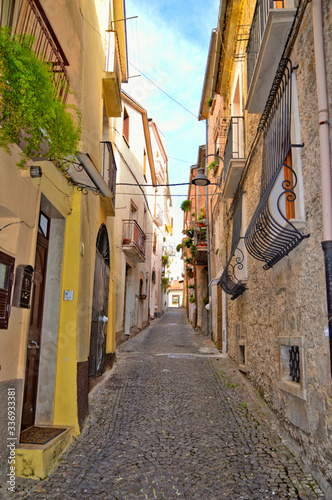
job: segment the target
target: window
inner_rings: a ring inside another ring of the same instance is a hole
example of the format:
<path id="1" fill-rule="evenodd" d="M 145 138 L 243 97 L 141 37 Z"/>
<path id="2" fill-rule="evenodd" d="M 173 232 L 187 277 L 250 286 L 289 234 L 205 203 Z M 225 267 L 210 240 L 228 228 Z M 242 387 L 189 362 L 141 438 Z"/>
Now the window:
<path id="1" fill-rule="evenodd" d="M 153 253 L 156 254 L 157 248 L 157 233 L 155 229 L 153 239 Z"/>
<path id="2" fill-rule="evenodd" d="M 124 108 L 123 117 L 123 135 L 125 139 L 129 146 L 129 116 L 127 112 L 126 108 Z"/>
<path id="3" fill-rule="evenodd" d="M 291 337 L 279 337 L 278 342 L 280 350 L 280 361 L 279 384 L 279 388 L 301 399 L 306 400 L 306 394 L 305 370 L 304 359 L 304 341 L 303 337 L 289 336 Z"/>
<path id="4" fill-rule="evenodd" d="M 0 329 L 7 329 L 10 312 L 10 304 L 11 292 L 14 274 L 14 267 L 15 259 L 8 255 L 0 251 Z"/>

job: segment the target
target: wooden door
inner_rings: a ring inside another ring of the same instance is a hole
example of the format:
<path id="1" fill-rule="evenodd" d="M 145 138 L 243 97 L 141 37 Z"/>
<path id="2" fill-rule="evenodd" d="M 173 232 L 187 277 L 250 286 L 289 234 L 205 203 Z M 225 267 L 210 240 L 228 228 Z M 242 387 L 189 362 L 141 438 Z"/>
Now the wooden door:
<path id="1" fill-rule="evenodd" d="M 217 288 L 217 294 L 218 292 L 217 301 L 217 328 L 218 332 L 217 341 L 217 349 L 221 351 L 222 351 L 222 335 L 223 331 L 222 318 L 222 288 L 221 288 L 218 283 Z"/>
<path id="2" fill-rule="evenodd" d="M 33 282 L 33 288 L 31 305 L 30 324 L 27 345 L 27 350 L 24 394 L 23 401 L 22 424 L 21 423 L 22 430 L 35 424 L 36 403 L 38 383 L 39 369 L 40 350 L 42 330 L 42 324 L 44 300 L 45 282 L 47 260 L 48 242 L 48 227 L 46 227 L 46 233 L 41 232 L 38 234 Z"/>

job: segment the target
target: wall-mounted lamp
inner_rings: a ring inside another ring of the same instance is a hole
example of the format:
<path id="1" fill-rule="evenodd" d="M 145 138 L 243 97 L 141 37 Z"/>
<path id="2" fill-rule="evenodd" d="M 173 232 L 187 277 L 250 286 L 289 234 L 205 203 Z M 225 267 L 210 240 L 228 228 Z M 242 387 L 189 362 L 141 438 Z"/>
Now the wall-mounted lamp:
<path id="1" fill-rule="evenodd" d="M 42 176 L 42 170 L 40 166 L 31 166 L 30 169 L 30 177 L 33 178 L 41 178 Z"/>
<path id="2" fill-rule="evenodd" d="M 223 160 L 219 155 L 215 154 L 209 154 L 205 156 L 204 156 L 201 161 L 201 165 L 198 171 L 198 172 L 197 176 L 193 179 L 191 183 L 198 186 L 205 186 L 211 184 L 211 183 L 206 174 L 205 173 L 205 167 L 203 166 L 203 162 L 204 162 L 206 158 L 211 156 L 216 157 L 222 160 Z"/>

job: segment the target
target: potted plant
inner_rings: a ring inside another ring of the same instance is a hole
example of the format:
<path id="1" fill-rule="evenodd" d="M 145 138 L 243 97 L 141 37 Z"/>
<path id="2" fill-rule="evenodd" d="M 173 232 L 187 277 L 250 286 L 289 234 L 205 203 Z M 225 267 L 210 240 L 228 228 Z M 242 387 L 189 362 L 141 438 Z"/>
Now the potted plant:
<path id="1" fill-rule="evenodd" d="M 188 288 L 193 289 L 195 288 L 195 285 L 194 284 L 190 284 L 189 283 Z"/>
<path id="2" fill-rule="evenodd" d="M 190 247 L 190 250 L 192 258 L 195 256 L 196 249 L 196 245 L 192 244 Z"/>
<path id="3" fill-rule="evenodd" d="M 198 220 L 201 221 L 206 219 L 206 208 L 204 207 L 203 206 L 200 210 L 200 215 L 198 216 Z"/>
<path id="4" fill-rule="evenodd" d="M 131 239 L 129 238 L 123 238 L 123 245 L 130 245 L 131 241 Z"/>
<path id="5" fill-rule="evenodd" d="M 190 303 L 194 303 L 195 301 L 195 299 L 193 295 L 190 295 L 189 300 Z"/>
<path id="6" fill-rule="evenodd" d="M 183 246 L 181 243 L 177 245 L 176 250 L 178 252 L 180 252 Z"/>
<path id="7" fill-rule="evenodd" d="M 181 205 L 181 209 L 185 212 L 189 212 L 191 208 L 191 201 L 189 200 L 184 200 Z"/>
<path id="8" fill-rule="evenodd" d="M 9 153 L 12 144 L 21 145 L 22 153 L 18 166 L 25 167 L 28 160 L 41 155 L 41 143 L 46 144 L 46 157 L 61 166 L 61 159 L 74 155 L 78 150 L 81 132 L 81 114 L 76 107 L 63 104 L 57 96 L 57 92 L 54 84 L 52 67 L 38 59 L 31 48 L 31 37 L 25 36 L 11 35 L 10 28 L 0 28 L 0 58 L 1 62 L 0 81 L 0 93 L 1 97 L 0 118 L 1 125 L 0 132 L 0 145 Z"/>
<path id="9" fill-rule="evenodd" d="M 146 294 L 142 294 L 140 297 L 140 299 L 145 300 L 147 296 Z"/>
<path id="10" fill-rule="evenodd" d="M 193 238 L 194 234 L 194 228 L 191 228 L 186 230 L 186 235 L 191 238 Z"/>
<path id="11" fill-rule="evenodd" d="M 187 247 L 187 248 L 191 248 L 190 247 L 192 243 L 192 238 L 188 237 L 187 238 L 183 240 L 183 245 Z"/>
<path id="12" fill-rule="evenodd" d="M 204 305 L 207 305 L 209 302 L 209 298 L 208 297 L 204 297 L 203 300 Z"/>

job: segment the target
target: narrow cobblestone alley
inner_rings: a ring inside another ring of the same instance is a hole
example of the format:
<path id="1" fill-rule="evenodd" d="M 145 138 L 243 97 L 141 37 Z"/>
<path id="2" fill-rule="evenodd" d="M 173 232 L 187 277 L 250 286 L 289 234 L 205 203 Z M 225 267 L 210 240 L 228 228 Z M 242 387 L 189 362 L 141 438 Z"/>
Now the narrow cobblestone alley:
<path id="1" fill-rule="evenodd" d="M 312 475 L 301 462 L 282 442 L 268 421 L 269 412 L 247 388 L 241 377 L 227 358 L 223 358 L 207 337 L 194 332 L 187 322 L 184 310 L 171 310 L 147 329 L 121 346 L 118 351 L 118 362 L 107 379 L 93 391 L 90 400 L 90 415 L 83 432 L 63 458 L 58 467 L 47 479 L 39 483 L 19 480 L 15 498 L 52 499 L 182 499 L 268 499 L 272 498 L 313 499 L 325 497 Z"/>

